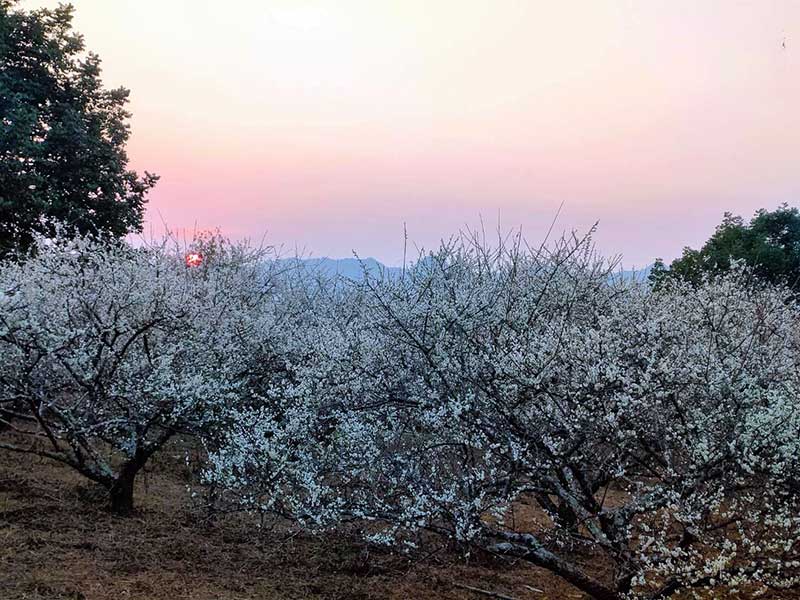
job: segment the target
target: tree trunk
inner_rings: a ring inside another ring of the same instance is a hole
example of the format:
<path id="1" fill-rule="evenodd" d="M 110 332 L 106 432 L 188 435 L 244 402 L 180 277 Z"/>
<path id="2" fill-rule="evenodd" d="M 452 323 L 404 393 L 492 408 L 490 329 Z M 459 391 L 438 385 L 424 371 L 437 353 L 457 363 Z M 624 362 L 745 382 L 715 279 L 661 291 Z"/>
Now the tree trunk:
<path id="1" fill-rule="evenodd" d="M 149 444 L 142 443 L 128 461 L 121 466 L 119 474 L 108 489 L 111 497 L 111 511 L 120 516 L 128 516 L 134 511 L 134 483 L 137 474 L 145 465 L 151 456 L 169 440 L 175 432 L 171 429 L 167 429 L 158 440 Z"/>
<path id="2" fill-rule="evenodd" d="M 608 586 L 579 569 L 577 565 L 572 563 L 557 556 L 543 547 L 533 535 L 504 532 L 500 535 L 506 540 L 499 543 L 489 543 L 484 547 L 491 552 L 508 555 L 523 559 L 548 570 L 559 576 L 596 600 L 622 600 L 623 595 L 613 588 Z"/>
<path id="3" fill-rule="evenodd" d="M 128 516 L 132 514 L 134 509 L 134 485 L 135 479 L 138 469 L 134 470 L 130 468 L 127 464 L 122 470 L 119 476 L 114 482 L 109 490 L 111 502 L 111 511 L 118 516 Z"/>

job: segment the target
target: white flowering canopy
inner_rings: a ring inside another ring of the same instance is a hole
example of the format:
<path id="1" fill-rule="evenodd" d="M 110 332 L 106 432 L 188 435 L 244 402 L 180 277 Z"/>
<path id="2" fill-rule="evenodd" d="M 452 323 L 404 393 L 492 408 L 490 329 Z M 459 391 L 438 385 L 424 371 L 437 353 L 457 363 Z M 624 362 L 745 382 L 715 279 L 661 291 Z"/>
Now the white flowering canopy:
<path id="1" fill-rule="evenodd" d="M 212 447 L 206 477 L 238 505 L 287 517 L 310 528 L 334 527 L 346 521 L 370 522 L 363 530 L 375 541 L 412 545 L 428 530 L 487 551 L 522 558 L 552 570 L 595 598 L 666 597 L 680 590 L 722 586 L 729 591 L 797 587 L 800 566 L 800 318 L 785 289 L 760 286 L 741 269 L 696 287 L 673 282 L 654 291 L 646 284 L 614 278 L 607 264 L 595 258 L 585 240 L 567 240 L 548 248 L 529 248 L 520 240 L 491 251 L 470 237 L 444 246 L 399 277 L 372 278 L 317 299 L 289 334 L 286 366 L 291 375 L 272 385 L 252 407 L 235 409 L 221 443 Z M 520 530 L 514 516 L 521 505 L 532 505 L 542 518 Z M 587 548 L 598 559 L 588 567 L 574 557 Z"/>
<path id="2" fill-rule="evenodd" d="M 595 257 L 587 240 L 567 239 L 548 247 L 530 248 L 519 237 L 492 249 L 474 237 L 457 238 L 398 275 L 366 273 L 363 281 L 327 279 L 293 264 L 287 273 L 262 253 L 204 238 L 201 264 L 187 264 L 184 251 L 164 245 L 141 247 L 86 237 L 40 241 L 27 261 L 0 266 L 0 449 L 34 453 L 63 462 L 109 489 L 115 511 L 133 510 L 133 479 L 152 454 L 179 432 L 200 435 L 210 455 L 204 475 L 223 503 L 284 518 L 315 531 L 355 522 L 372 541 L 408 547 L 425 542 L 430 533 L 446 536 L 468 548 L 527 560 L 554 572 L 595 598 L 664 597 L 686 590 L 759 591 L 800 586 L 800 312 L 786 289 L 760 285 L 741 268 L 697 286 L 672 281 L 656 287 L 615 277 L 609 264 Z"/>
<path id="3" fill-rule="evenodd" d="M 17 441 L 27 435 L 37 443 L 0 440 L 0 447 L 17 451 L 31 451 L 66 463 L 119 496 L 121 513 L 132 509 L 132 480 L 150 456 L 177 432 L 206 430 L 224 406 L 237 402 L 247 384 L 249 365 L 267 348 L 275 322 L 271 302 L 273 278 L 245 247 L 229 247 L 216 263 L 199 268 L 187 268 L 180 253 L 166 244 L 137 248 L 110 240 L 87 237 L 75 239 L 40 240 L 31 257 L 22 263 L 4 263 L 0 268 L 0 409 L 2 422 L 16 434 Z"/>

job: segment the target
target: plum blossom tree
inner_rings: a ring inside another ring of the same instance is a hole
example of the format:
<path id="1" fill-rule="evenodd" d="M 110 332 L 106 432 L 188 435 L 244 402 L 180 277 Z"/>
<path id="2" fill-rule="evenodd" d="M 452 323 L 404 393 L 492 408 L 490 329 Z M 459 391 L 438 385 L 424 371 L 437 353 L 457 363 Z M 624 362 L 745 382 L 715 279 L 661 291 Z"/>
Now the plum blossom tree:
<path id="1" fill-rule="evenodd" d="M 65 463 L 108 490 L 114 512 L 127 515 L 134 509 L 134 480 L 149 458 L 178 433 L 206 430 L 225 403 L 235 404 L 249 384 L 250 360 L 261 359 L 270 338 L 274 276 L 260 260 L 262 253 L 239 245 L 218 249 L 217 260 L 201 269 L 186 268 L 182 254 L 165 243 L 137 249 L 113 239 L 88 237 L 72 240 L 39 238 L 31 258 L 23 262 L 7 262 L 0 265 L 0 420 L 6 427 L 0 447 L 8 451 L 32 453 Z"/>
<path id="2" fill-rule="evenodd" d="M 469 548 L 522 559 L 550 570 L 596 599 L 664 598 L 683 590 L 757 590 L 800 586 L 800 318 L 785 289 L 755 283 L 743 269 L 695 286 L 670 281 L 655 292 L 642 283 L 620 281 L 610 276 L 612 266 L 595 257 L 587 240 L 567 239 L 550 248 L 530 248 L 520 239 L 491 251 L 473 237 L 442 246 L 401 277 L 370 278 L 330 294 L 291 329 L 286 377 L 266 390 L 261 402 L 231 412 L 228 431 L 211 451 L 206 478 L 225 491 L 224 498 L 246 509 L 279 515 L 314 530 L 359 521 L 369 539 L 396 545 L 418 544 L 424 531 L 447 536 Z M 524 504 L 539 516 L 521 527 L 516 516 Z M 580 559 L 588 550 L 595 559 L 590 565 Z"/>

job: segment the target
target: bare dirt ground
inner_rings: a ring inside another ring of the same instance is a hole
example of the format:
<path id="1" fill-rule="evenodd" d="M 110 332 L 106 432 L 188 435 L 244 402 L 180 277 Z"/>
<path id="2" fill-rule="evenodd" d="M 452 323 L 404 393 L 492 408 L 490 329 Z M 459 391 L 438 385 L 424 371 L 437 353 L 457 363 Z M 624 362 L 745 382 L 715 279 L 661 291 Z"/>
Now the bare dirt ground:
<path id="1" fill-rule="evenodd" d="M 229 516 L 208 523 L 199 509 L 193 506 L 186 489 L 186 475 L 176 461 L 163 458 L 137 484 L 137 515 L 128 519 L 111 516 L 100 493 L 66 467 L 30 456 L 0 453 L 0 600 L 86 600 L 151 599 L 156 600 L 399 599 L 442 600 L 491 598 L 460 586 L 469 586 L 522 600 L 577 599 L 586 597 L 547 572 L 525 564 L 508 565 L 480 558 L 469 561 L 441 546 L 413 558 L 369 548 L 361 542 L 333 537 L 288 536 L 279 532 L 264 535 L 240 517 Z"/>
<path id="2" fill-rule="evenodd" d="M 340 536 L 313 537 L 275 530 L 266 534 L 244 516 L 230 515 L 209 520 L 199 504 L 192 501 L 186 487 L 192 476 L 180 460 L 181 454 L 161 453 L 147 475 L 137 481 L 137 513 L 132 518 L 119 518 L 108 513 L 103 493 L 67 467 L 31 456 L 0 452 L 0 600 L 223 600 L 366 599 L 473 600 L 508 597 L 517 600 L 583 599 L 588 597 L 546 571 L 522 562 L 508 563 L 480 555 L 467 559 L 439 543 L 411 557 L 372 548 L 361 542 Z M 540 518 L 526 506 L 515 511 L 520 521 Z M 770 600 L 796 598 L 800 596 L 767 595 Z"/>

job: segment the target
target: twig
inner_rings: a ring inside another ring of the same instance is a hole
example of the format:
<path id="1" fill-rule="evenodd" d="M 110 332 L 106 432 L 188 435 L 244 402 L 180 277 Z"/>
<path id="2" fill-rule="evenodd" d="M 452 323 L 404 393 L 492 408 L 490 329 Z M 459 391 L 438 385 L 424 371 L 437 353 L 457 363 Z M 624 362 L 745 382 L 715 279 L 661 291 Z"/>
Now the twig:
<path id="1" fill-rule="evenodd" d="M 486 590 L 463 584 L 455 582 L 451 582 L 453 586 L 464 589 L 493 598 L 501 600 L 517 600 L 516 598 L 497 592 Z"/>
<path id="2" fill-rule="evenodd" d="M 545 592 L 542 590 L 529 585 L 525 585 L 524 587 L 533 592 L 542 594 Z"/>

